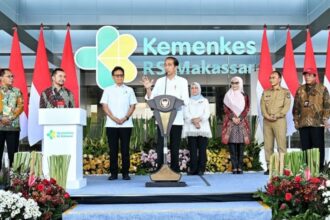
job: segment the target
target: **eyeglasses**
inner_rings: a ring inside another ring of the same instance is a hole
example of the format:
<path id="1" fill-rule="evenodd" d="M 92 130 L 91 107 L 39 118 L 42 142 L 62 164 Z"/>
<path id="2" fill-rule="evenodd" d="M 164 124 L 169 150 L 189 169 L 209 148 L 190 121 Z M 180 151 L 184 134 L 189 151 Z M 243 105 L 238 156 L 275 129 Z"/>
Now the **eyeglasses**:
<path id="1" fill-rule="evenodd" d="M 122 78 L 125 76 L 123 74 L 119 74 L 117 75 L 112 75 L 115 77 L 120 78 L 118 77 Z"/>
<path id="2" fill-rule="evenodd" d="M 240 83 L 238 82 L 231 82 L 232 85 L 238 85 Z"/>

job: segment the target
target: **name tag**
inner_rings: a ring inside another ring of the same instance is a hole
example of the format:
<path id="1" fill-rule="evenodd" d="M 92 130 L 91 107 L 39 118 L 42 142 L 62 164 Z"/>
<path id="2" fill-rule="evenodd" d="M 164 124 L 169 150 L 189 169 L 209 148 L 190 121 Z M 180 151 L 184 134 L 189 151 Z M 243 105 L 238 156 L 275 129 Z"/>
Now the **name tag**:
<path id="1" fill-rule="evenodd" d="M 59 100 L 56 102 L 57 108 L 64 108 L 65 104 L 64 100 Z"/>
<path id="2" fill-rule="evenodd" d="M 309 100 L 305 100 L 307 101 L 304 101 L 304 107 L 309 107 Z"/>

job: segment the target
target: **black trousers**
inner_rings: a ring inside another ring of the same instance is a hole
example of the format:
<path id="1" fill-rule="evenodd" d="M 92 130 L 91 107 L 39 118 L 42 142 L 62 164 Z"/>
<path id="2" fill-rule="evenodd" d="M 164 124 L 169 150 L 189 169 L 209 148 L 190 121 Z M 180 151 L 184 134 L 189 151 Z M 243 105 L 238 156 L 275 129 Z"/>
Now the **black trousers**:
<path id="1" fill-rule="evenodd" d="M 242 143 L 229 143 L 228 146 L 229 146 L 230 156 L 232 164 L 233 169 L 243 169 L 243 164 L 244 148 L 244 144 Z"/>
<path id="2" fill-rule="evenodd" d="M 18 131 L 0 131 L 0 161 L 2 161 L 3 154 L 5 144 L 6 142 L 8 154 L 10 166 L 11 168 L 14 159 L 14 155 L 17 151 L 18 153 L 19 141 L 19 136 L 20 132 Z M 0 164 L 0 171 L 2 167 L 2 162 Z"/>
<path id="3" fill-rule="evenodd" d="M 320 169 L 322 169 L 324 165 L 325 151 L 324 135 L 325 129 L 324 127 L 304 127 L 299 129 L 300 137 L 300 141 L 302 150 L 306 150 L 314 148 L 319 148 L 320 154 Z"/>
<path id="4" fill-rule="evenodd" d="M 188 146 L 190 153 L 190 173 L 195 174 L 199 172 L 205 172 L 207 157 L 206 153 L 206 149 L 208 141 L 208 137 L 197 136 L 199 137 L 194 137 L 190 136 L 192 137 L 188 137 Z"/>
<path id="5" fill-rule="evenodd" d="M 179 166 L 179 151 L 181 140 L 182 126 L 178 125 L 174 125 L 171 127 L 170 136 L 170 141 L 169 147 L 171 154 L 171 166 L 170 166 L 173 171 L 178 172 L 180 171 Z M 163 157 L 164 152 L 163 149 L 164 144 L 164 140 L 161 134 L 159 127 L 157 127 L 158 136 L 157 147 L 157 160 L 158 168 L 159 170 L 164 162 Z"/>
<path id="6" fill-rule="evenodd" d="M 115 175 L 115 177 L 118 173 L 118 156 L 119 142 L 120 142 L 122 161 L 122 174 L 126 176 L 129 172 L 130 163 L 129 146 L 132 129 L 133 128 L 114 128 L 108 127 L 106 130 L 107 134 L 108 142 L 110 153 L 110 171 L 111 175 Z"/>

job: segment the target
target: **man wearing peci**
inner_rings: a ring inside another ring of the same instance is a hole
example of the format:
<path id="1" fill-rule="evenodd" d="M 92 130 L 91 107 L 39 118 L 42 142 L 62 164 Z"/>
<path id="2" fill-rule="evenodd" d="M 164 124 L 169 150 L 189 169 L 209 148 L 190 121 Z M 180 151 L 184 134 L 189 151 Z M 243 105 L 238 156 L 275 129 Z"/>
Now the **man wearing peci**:
<path id="1" fill-rule="evenodd" d="M 320 170 L 322 170 L 324 166 L 325 150 L 324 135 L 325 131 L 325 127 L 330 127 L 328 122 L 330 115 L 330 98 L 329 93 L 326 87 L 320 83 L 316 81 L 317 70 L 313 68 L 308 68 L 303 72 L 303 76 L 305 80 L 305 84 L 300 86 L 297 91 L 295 95 L 294 103 L 292 112 L 293 112 L 295 127 L 298 131 L 299 129 L 301 147 L 303 151 L 314 148 L 318 148 L 320 152 Z"/>

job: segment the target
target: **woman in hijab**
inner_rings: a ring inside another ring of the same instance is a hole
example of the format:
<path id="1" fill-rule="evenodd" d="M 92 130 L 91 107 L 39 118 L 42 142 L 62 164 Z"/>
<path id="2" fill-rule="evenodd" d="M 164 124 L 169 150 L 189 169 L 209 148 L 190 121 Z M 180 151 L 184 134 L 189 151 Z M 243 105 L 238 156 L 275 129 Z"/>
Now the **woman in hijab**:
<path id="1" fill-rule="evenodd" d="M 228 144 L 229 148 L 232 165 L 232 170 L 233 174 L 242 174 L 244 150 L 244 144 L 250 144 L 250 131 L 248 122 L 247 115 L 249 111 L 249 100 L 248 95 L 244 93 L 243 88 L 243 82 L 242 78 L 238 77 L 233 77 L 231 80 L 231 87 L 225 95 L 224 100 L 224 110 L 225 114 L 223 122 L 222 135 L 222 141 L 224 144 Z"/>
<path id="2" fill-rule="evenodd" d="M 187 106 L 185 107 L 184 114 L 185 123 L 183 127 L 183 138 L 188 137 L 188 145 L 190 152 L 190 168 L 188 174 L 191 175 L 203 175 L 205 171 L 207 158 L 206 152 L 206 148 L 208 143 L 208 138 L 212 137 L 209 121 L 210 113 L 210 109 L 208 100 L 201 95 L 201 87 L 199 83 L 195 82 L 191 86 L 191 97 Z"/>

